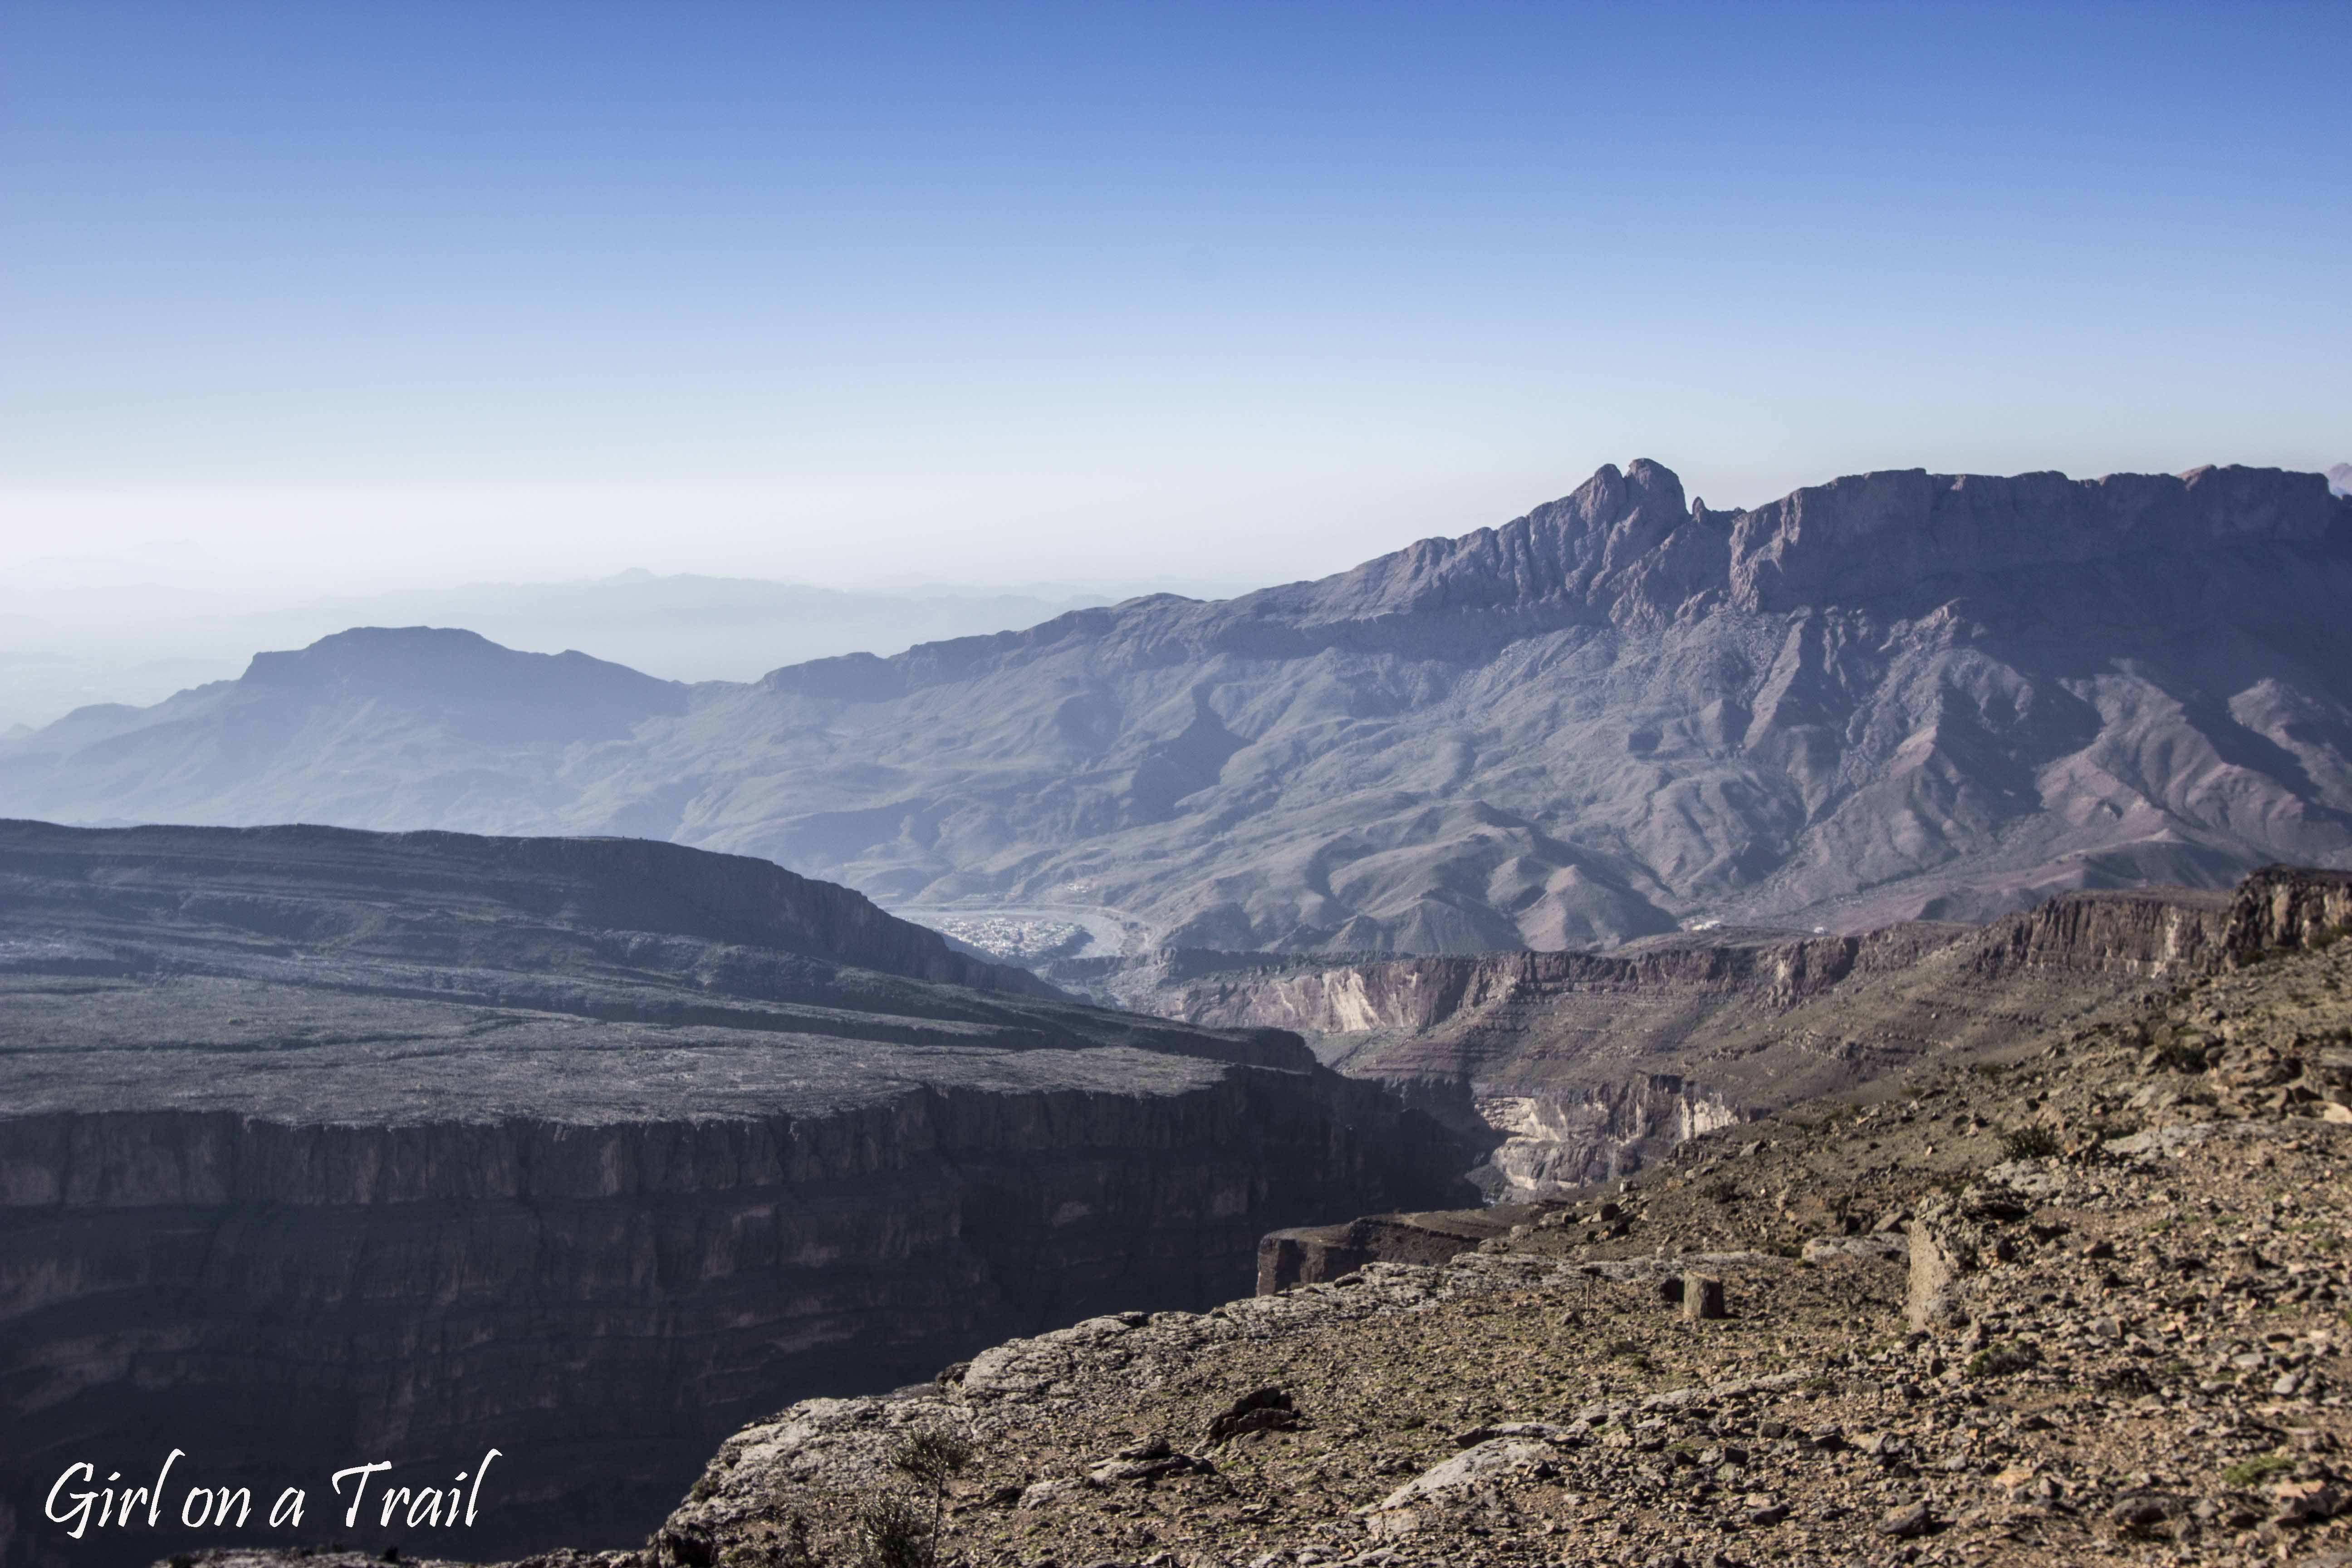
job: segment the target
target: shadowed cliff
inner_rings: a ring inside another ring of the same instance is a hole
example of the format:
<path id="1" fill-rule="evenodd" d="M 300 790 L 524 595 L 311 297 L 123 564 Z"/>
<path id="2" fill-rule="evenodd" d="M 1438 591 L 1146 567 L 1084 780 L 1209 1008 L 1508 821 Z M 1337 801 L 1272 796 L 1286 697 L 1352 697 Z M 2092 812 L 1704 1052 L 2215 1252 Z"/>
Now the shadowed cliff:
<path id="1" fill-rule="evenodd" d="M 1206 1303 L 1246 1289 L 1264 1229 L 1453 1192 L 1460 1154 L 1380 1089 L 1339 1079 L 1280 1030 L 1211 1030 L 1073 1004 L 1031 976 L 971 960 L 851 892 L 750 860 L 625 840 L 504 840 L 313 828 L 86 830 L 0 823 L 0 1426 L 7 1563 L 149 1561 L 180 1542 L 149 1531 L 69 1543 L 40 1517 L 40 1495 L 68 1461 L 147 1472 L 174 1446 L 206 1484 L 312 1488 L 311 1540 L 340 1534 L 340 1509 L 320 1508 L 329 1469 L 383 1458 L 398 1484 L 436 1484 L 499 1447 L 499 1493 L 467 1545 L 484 1555 L 643 1535 L 726 1430 L 793 1398 L 921 1378 L 979 1344 L 1093 1311 Z"/>

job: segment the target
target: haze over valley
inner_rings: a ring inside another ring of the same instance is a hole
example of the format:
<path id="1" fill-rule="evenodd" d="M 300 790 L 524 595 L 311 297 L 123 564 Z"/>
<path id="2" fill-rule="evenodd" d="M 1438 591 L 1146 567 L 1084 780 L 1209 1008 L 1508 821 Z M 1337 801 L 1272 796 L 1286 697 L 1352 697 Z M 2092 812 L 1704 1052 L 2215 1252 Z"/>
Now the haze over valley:
<path id="1" fill-rule="evenodd" d="M 20 0 L 0 17 L 0 1568 L 2229 1568 L 2352 1561 L 2352 293 L 2342 8 L 2322 1 L 1609 5 L 473 0 L 463 6 Z"/>
<path id="2" fill-rule="evenodd" d="M 1912 917 L 1981 920 L 2071 887 L 2224 886 L 2263 862 L 2352 863 L 2352 507 L 2319 476 L 2222 467 L 2171 477 L 1855 475 L 1746 511 L 1711 511 L 1662 466 L 1643 460 L 1502 526 L 1423 542 L 1331 577 L 1213 602 L 1160 595 L 1067 613 L 1022 630 L 785 665 L 750 683 L 667 681 L 578 653 L 520 653 L 462 628 L 354 627 L 149 708 L 96 707 L 0 745 L 0 813 L 71 822 L 317 823 L 394 830 L 620 834 L 756 855 L 932 915 L 1055 910 L 1139 932 L 1141 944 L 1248 951 L 1448 953 L 1606 945 L 1711 920 L 1848 931 Z"/>
<path id="3" fill-rule="evenodd" d="M 358 625 L 465 626 L 513 649 L 555 653 L 576 647 L 672 680 L 748 679 L 778 664 L 857 651 L 896 652 L 915 643 L 1013 628 L 1116 596 L 1068 588 L 970 589 L 931 585 L 853 590 L 762 580 L 633 570 L 605 577 L 562 582 L 484 584 L 290 601 L 224 585 L 209 574 L 186 584 L 172 580 L 189 566 L 167 554 L 136 582 L 108 581 L 131 568 L 128 563 L 66 563 L 11 574 L 0 593 L 0 734 L 37 727 L 93 703 L 147 706 L 190 686 L 237 677 L 257 648 L 298 647 Z"/>

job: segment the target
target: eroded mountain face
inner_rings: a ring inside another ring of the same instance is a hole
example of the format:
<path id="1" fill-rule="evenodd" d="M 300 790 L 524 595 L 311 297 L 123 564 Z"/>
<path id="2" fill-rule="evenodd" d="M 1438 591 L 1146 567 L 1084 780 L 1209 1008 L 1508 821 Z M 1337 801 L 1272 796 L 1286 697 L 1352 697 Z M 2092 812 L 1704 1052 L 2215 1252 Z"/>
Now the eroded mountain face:
<path id="1" fill-rule="evenodd" d="M 798 1405 L 731 1436 L 652 1542 L 601 1568 L 687 1568 L 748 1561 L 846 1562 L 877 1500 L 913 1489 L 889 1462 L 911 1434 L 954 1433 L 972 1460 L 948 1486 L 940 1557 L 968 1563 L 1503 1564 L 1998 1563 L 2338 1562 L 2352 1544 L 2352 1363 L 2345 1329 L 2352 1204 L 2352 879 L 2276 878 L 2232 911 L 2228 966 L 1992 1052 L 1927 1063 L 1860 1099 L 1811 1102 L 1764 1123 L 1697 1139 L 1630 1192 L 1591 1192 L 1507 1213 L 1397 1216 L 1330 1229 L 1352 1255 L 1206 1313 L 1121 1313 L 991 1348 L 926 1389 Z"/>
<path id="2" fill-rule="evenodd" d="M 71 1542 L 43 1520 L 44 1496 L 69 1463 L 149 1474 L 176 1445 L 206 1486 L 312 1487 L 308 1542 L 337 1536 L 341 1510 L 316 1506 L 334 1468 L 387 1458 L 394 1485 L 435 1486 L 500 1447 L 498 1501 L 467 1540 L 475 1555 L 641 1536 L 728 1430 L 796 1396 L 899 1384 L 993 1340 L 1139 1300 L 1204 1305 L 1248 1288 L 1262 1231 L 1370 1205 L 1463 1199 L 1459 1153 L 1382 1090 L 1321 1069 L 1294 1035 L 1209 1029 L 1084 1007 L 1025 973 L 977 962 L 854 893 L 756 861 L 645 841 L 510 839 L 299 827 L 86 830 L 0 822 L 0 1563 L 142 1563 L 210 1538 L 142 1529 Z"/>
<path id="3" fill-rule="evenodd" d="M 1606 951 L 1343 960 L 1170 950 L 1132 959 L 1062 960 L 1044 966 L 1057 981 L 1121 1006 L 1203 1025 L 1271 1026 L 1299 1031 L 1322 1060 L 1352 1076 L 1378 1079 L 1487 1153 L 1475 1177 L 1497 1200 L 1523 1201 L 1635 1173 L 1690 1138 L 1752 1119 L 1807 1097 L 1841 1091 L 1955 1050 L 1991 1050 L 2210 968 L 2278 878 L 2260 872 L 2235 894 L 2182 888 L 2067 893 L 1983 926 L 1913 921 L 1847 937 L 1748 929 L 1646 938 Z"/>
<path id="4" fill-rule="evenodd" d="M 151 710 L 90 711 L 0 749 L 0 809 L 74 820 L 331 820 L 372 826 L 632 833 L 762 856 L 910 908 L 1109 910 L 1169 943 L 1231 950 L 1458 952 L 1616 943 L 1704 920 L 1857 930 L 1905 918 L 1983 919 L 2067 888 L 2162 881 L 2220 887 L 2265 861 L 2345 865 L 2352 848 L 2352 511 L 2321 475 L 2214 468 L 2178 477 L 1860 475 L 1730 513 L 1688 501 L 1672 472 L 1638 461 L 1501 528 L 1420 543 L 1335 577 L 1208 604 L 1161 596 L 1065 616 L 1029 630 L 789 667 L 751 686 L 677 687 L 468 644 L 451 658 L 429 633 L 352 633 Z M 485 703 L 516 682 L 538 691 L 528 725 L 483 721 Z"/>

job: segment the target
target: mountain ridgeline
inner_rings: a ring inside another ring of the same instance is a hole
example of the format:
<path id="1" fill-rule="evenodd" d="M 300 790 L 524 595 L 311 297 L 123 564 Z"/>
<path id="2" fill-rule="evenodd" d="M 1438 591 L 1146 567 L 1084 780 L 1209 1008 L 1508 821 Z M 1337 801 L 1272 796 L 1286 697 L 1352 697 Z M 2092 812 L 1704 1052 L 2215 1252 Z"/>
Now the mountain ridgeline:
<path id="1" fill-rule="evenodd" d="M 1857 930 L 1908 918 L 1978 921 L 2073 887 L 2227 886 L 2258 864 L 2352 865 L 2352 505 L 2323 475 L 2232 468 L 2086 480 L 1882 472 L 1838 479 L 1751 510 L 1714 510 L 1644 460 L 1498 528 L 1421 542 L 1335 576 L 1211 603 L 1160 595 L 1065 615 L 1026 630 L 785 667 L 750 685 L 664 683 L 578 655 L 519 655 L 459 631 L 357 629 L 146 710 L 89 709 L 0 747 L 0 812 L 89 823 L 320 821 L 387 829 L 628 834 L 762 857 L 906 908 L 1108 910 L 1166 944 L 1234 951 L 1451 953 L 1617 943 L 1707 921 Z"/>

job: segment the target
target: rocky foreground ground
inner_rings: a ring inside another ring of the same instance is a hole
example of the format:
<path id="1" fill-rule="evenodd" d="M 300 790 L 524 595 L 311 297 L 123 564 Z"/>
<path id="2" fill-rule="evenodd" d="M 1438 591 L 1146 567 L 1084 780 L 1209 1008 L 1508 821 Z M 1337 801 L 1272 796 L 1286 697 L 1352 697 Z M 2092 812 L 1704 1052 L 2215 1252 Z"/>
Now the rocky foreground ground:
<path id="1" fill-rule="evenodd" d="M 2352 1562 L 2346 1243 L 2352 1238 L 2352 941 L 2221 973 L 2140 1009 L 1895 1085 L 1870 1106 L 1820 1104 L 1692 1144 L 1650 1184 L 1539 1208 L 1528 1223 L 1440 1268 L 1374 1263 L 1339 1279 L 1196 1313 L 1123 1314 L 992 1349 L 929 1386 L 877 1398 L 806 1401 L 730 1438 L 644 1555 L 684 1568 L 859 1562 L 881 1499 L 920 1493 L 889 1461 L 916 1433 L 960 1435 L 972 1458 L 946 1486 L 938 1560 L 968 1565 L 1455 1563 Z"/>
<path id="2" fill-rule="evenodd" d="M 808 1400 L 727 1440 L 683 1504 L 642 1551 L 539 1557 L 518 1568 L 779 1568 L 934 1563 L 973 1568 L 1271 1568 L 1314 1564 L 1979 1564 L 2352 1563 L 2352 1288 L 2346 1245 L 2352 1237 L 2352 931 L 2337 924 L 2170 993 L 2011 1048 L 1885 1083 L 1869 1103 L 1823 1102 L 1694 1142 L 1642 1185 L 1524 1209 L 1524 1222 L 1437 1267 L 1385 1262 L 1208 1311 L 1115 1314 L 992 1348 L 926 1385 L 876 1398 Z M 935 1495 L 906 1470 L 930 1454 L 970 1455 Z"/>

